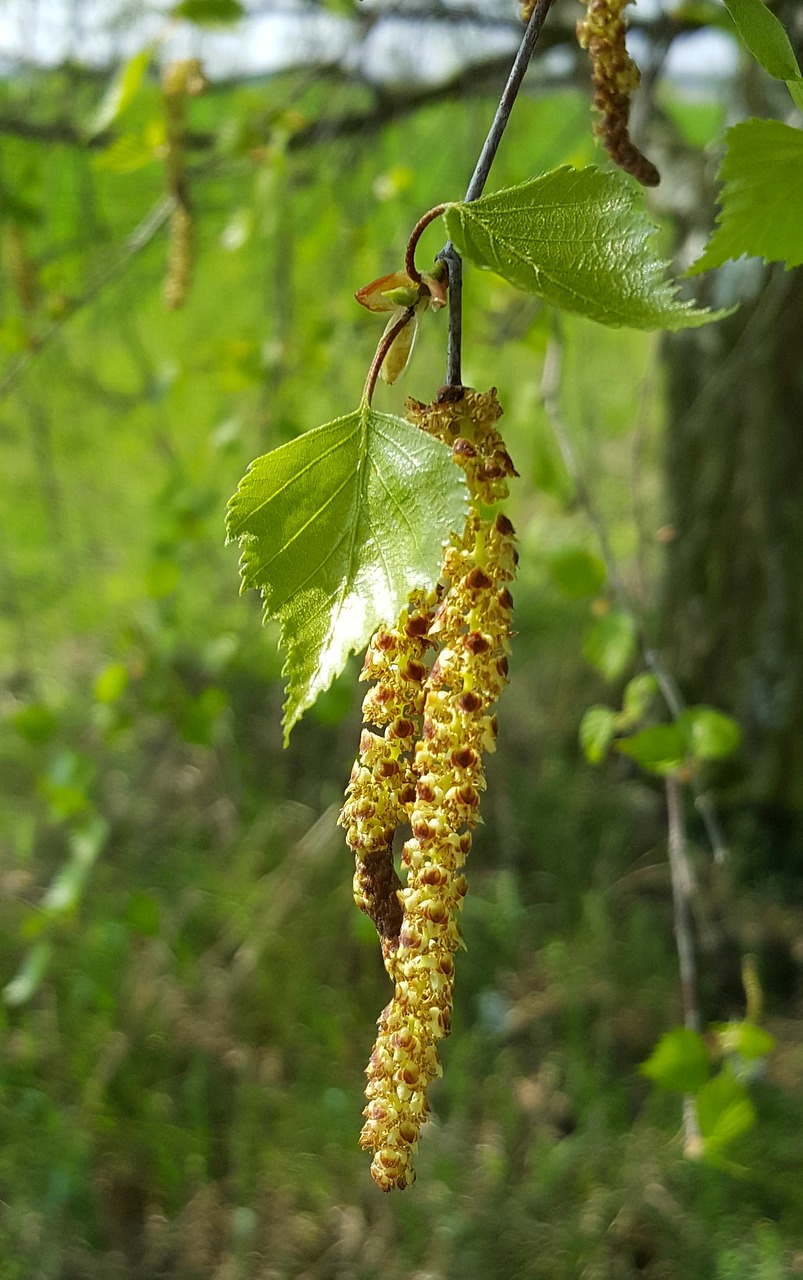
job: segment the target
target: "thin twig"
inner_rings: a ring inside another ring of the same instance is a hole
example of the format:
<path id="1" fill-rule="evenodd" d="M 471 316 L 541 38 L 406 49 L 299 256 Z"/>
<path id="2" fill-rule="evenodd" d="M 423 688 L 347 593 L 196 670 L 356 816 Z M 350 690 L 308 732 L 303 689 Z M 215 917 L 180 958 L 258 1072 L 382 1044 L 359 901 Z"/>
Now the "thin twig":
<path id="1" fill-rule="evenodd" d="M 650 643 L 644 623 L 621 574 L 608 532 L 607 526 L 593 499 L 561 413 L 559 391 L 562 369 L 562 340 L 553 334 L 547 345 L 541 381 L 541 400 L 556 443 L 574 488 L 577 505 L 582 510 L 595 532 L 616 603 L 635 619 L 644 664 L 653 674 L 670 715 L 676 721 L 684 711 L 684 701 L 675 681 L 659 654 Z M 695 778 L 692 782 L 696 807 L 705 828 L 715 863 L 723 863 L 727 857 L 727 847 L 712 800 Z M 555 319 L 555 327 L 559 333 L 559 320 Z"/>
<path id="2" fill-rule="evenodd" d="M 406 309 L 392 327 L 386 331 L 378 345 L 367 374 L 361 403 L 370 405 L 380 371 L 394 341 L 414 316 L 415 308 L 411 306 Z"/>
<path id="3" fill-rule="evenodd" d="M 410 279 L 416 284 L 422 284 L 422 278 L 415 264 L 415 252 L 422 233 L 434 220 L 442 215 L 447 208 L 447 204 L 439 204 L 428 211 L 418 220 L 409 237 L 405 255 L 405 270 Z"/>
<path id="4" fill-rule="evenodd" d="M 679 962 L 684 1023 L 687 1029 L 699 1034 L 701 1029 L 701 1021 L 697 998 L 697 969 L 691 905 L 694 893 L 694 878 L 687 852 L 681 785 L 676 774 L 671 773 L 666 776 L 666 791 L 668 826 L 668 852 L 674 911 L 674 929 Z M 684 1154 L 692 1158 L 699 1158 L 702 1152 L 702 1140 L 694 1096 L 686 1094 L 683 1100 Z"/>
<path id="5" fill-rule="evenodd" d="M 97 278 L 81 297 L 72 301 L 69 309 L 64 317 L 54 322 L 36 338 L 34 346 L 11 361 L 0 381 L 0 401 L 4 398 L 43 350 L 55 339 L 74 316 L 91 302 L 114 280 L 125 270 L 136 255 L 150 242 L 169 219 L 177 204 L 171 195 L 159 200 L 129 236 L 118 256 L 108 269 Z"/>
<path id="6" fill-rule="evenodd" d="M 465 195 L 464 203 L 478 199 L 483 191 L 525 74 L 553 0 L 537 0 L 531 15 L 490 128 Z M 446 263 L 449 276 L 449 319 L 446 384 L 459 387 L 462 383 L 461 359 L 462 337 L 462 261 L 449 241 L 437 257 Z"/>

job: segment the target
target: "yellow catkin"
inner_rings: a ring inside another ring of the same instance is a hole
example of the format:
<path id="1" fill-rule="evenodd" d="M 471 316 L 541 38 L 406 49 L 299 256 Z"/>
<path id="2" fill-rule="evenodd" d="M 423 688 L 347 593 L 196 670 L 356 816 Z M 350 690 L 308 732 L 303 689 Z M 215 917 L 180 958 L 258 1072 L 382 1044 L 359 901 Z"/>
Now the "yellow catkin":
<path id="1" fill-rule="evenodd" d="M 359 755 L 353 767 L 339 823 L 345 828 L 347 842 L 355 855 L 354 895 L 356 904 L 373 920 L 381 941 L 384 961 L 391 974 L 402 920 L 402 908 L 398 894 L 401 884 L 394 867 L 392 846 L 396 828 L 407 820 L 407 809 L 415 795 L 415 781 L 411 766 L 411 752 L 421 730 L 425 680 L 429 670 L 424 658 L 430 645 L 428 634 L 435 599 L 416 591 L 394 627 L 381 626 L 369 643 L 360 679 L 375 681 L 363 700 L 364 722 L 383 732 L 362 731 Z"/>
<path id="2" fill-rule="evenodd" d="M 415 797 L 409 808 L 412 835 L 402 850 L 408 881 L 398 894 L 404 913 L 393 959 L 394 997 L 380 1016 L 378 1036 L 367 1071 L 367 1104 L 360 1144 L 374 1152 L 371 1173 L 382 1190 L 407 1187 L 414 1180 L 413 1155 L 428 1112 L 427 1087 L 440 1072 L 437 1045 L 450 1031 L 454 976 L 454 954 L 461 942 L 457 922 L 467 885 L 462 871 L 471 843 L 471 830 L 479 820 L 479 799 L 485 783 L 481 754 L 495 748 L 496 722 L 491 710 L 507 680 L 512 604 L 509 586 L 517 565 L 513 526 L 504 514 L 485 520 L 477 504 L 489 505 L 507 495 L 507 477 L 516 473 L 495 425 L 501 413 L 494 390 L 484 395 L 461 388 L 454 398 L 426 406 L 408 401 L 411 419 L 424 430 L 451 445 L 455 461 L 464 467 L 473 503 L 462 539 L 454 538 L 444 554 L 442 598 L 429 626 L 429 638 L 440 650 L 425 683 L 422 732 L 414 756 Z"/>
<path id="3" fill-rule="evenodd" d="M 630 137 L 628 126 L 632 93 L 639 86 L 640 74 L 626 50 L 626 24 L 622 14 L 628 0 L 587 0 L 587 15 L 577 25 L 577 34 L 580 46 L 588 50 L 592 66 L 592 79 L 594 90 L 594 105 L 602 116 L 596 131 L 614 162 L 645 186 L 656 186 L 660 181 L 660 173 L 635 145 Z"/>
<path id="4" fill-rule="evenodd" d="M 172 310 L 183 306 L 187 296 L 192 266 L 192 216 L 185 167 L 185 96 L 196 96 L 204 90 L 206 84 L 200 61 L 193 58 L 170 62 L 166 65 L 162 79 L 166 125 L 165 162 L 168 192 L 173 197 L 174 206 L 169 225 L 169 243 L 167 272 L 164 288 L 165 305 Z"/>

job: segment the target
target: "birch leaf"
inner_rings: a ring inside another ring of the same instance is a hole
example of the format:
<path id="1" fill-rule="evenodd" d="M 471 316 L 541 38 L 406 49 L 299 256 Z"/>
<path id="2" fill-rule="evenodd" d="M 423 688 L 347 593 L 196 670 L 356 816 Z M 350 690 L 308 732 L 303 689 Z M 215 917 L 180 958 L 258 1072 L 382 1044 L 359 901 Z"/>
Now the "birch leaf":
<path id="1" fill-rule="evenodd" d="M 229 541 L 240 541 L 241 589 L 257 588 L 264 598 L 264 620 L 279 618 L 286 663 L 285 741 L 295 723 L 344 667 L 351 653 L 364 647 L 379 623 L 396 619 L 412 589 L 433 587 L 439 576 L 442 548 L 450 533 L 462 530 L 467 510 L 467 490 L 448 448 L 398 417 L 377 413 L 364 404 L 357 411 L 310 431 L 253 462 L 228 507 L 227 532 Z"/>
<path id="2" fill-rule="evenodd" d="M 577 170 L 565 166 L 532 180 L 471 202 L 449 205 L 444 215 L 448 234 L 460 253 L 480 267 L 492 270 L 514 285 L 566 311 L 578 313 L 608 326 L 671 330 L 702 325 L 727 313 L 699 309 L 677 298 L 677 286 L 666 277 L 666 264 L 653 254 L 650 244 L 655 229 L 644 214 L 637 188 L 622 174 L 602 171 L 592 166 Z"/>

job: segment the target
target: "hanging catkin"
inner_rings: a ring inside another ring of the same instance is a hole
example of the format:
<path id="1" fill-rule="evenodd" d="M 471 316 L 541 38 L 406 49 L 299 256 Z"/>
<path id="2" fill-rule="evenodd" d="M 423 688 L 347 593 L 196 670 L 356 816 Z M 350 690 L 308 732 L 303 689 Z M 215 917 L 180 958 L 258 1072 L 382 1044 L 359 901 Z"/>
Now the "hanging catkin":
<path id="1" fill-rule="evenodd" d="M 186 299 L 192 267 L 192 216 L 186 172 L 185 140 L 185 97 L 201 94 L 206 85 L 200 61 L 195 58 L 169 62 L 163 71 L 162 82 L 166 125 L 165 162 L 168 192 L 175 201 L 169 224 L 168 263 L 164 289 L 165 304 L 170 310 L 182 307 Z"/>
<path id="2" fill-rule="evenodd" d="M 367 1103 L 361 1145 L 374 1152 L 371 1173 L 382 1190 L 407 1187 L 414 1179 L 412 1158 L 429 1109 L 427 1087 L 440 1072 L 437 1043 L 450 1033 L 455 953 L 460 943 L 457 919 L 467 887 L 462 870 L 471 845 L 471 830 L 479 821 L 479 799 L 485 783 L 481 754 L 495 749 L 496 719 L 490 712 L 507 679 L 512 603 L 509 587 L 517 561 L 512 523 L 501 513 L 486 519 L 479 510 L 507 496 L 507 478 L 516 472 L 495 425 L 502 413 L 494 390 L 482 395 L 462 387 L 449 398 L 430 405 L 408 402 L 409 418 L 423 430 L 449 444 L 466 477 L 473 504 L 461 539 L 455 537 L 445 551 L 442 583 L 434 612 L 407 610 L 392 631 L 380 630 L 369 648 L 365 671 L 380 678 L 366 700 L 376 725 L 376 704 L 404 717 L 397 736 L 405 754 L 413 744 L 407 730 L 420 732 L 411 764 L 405 758 L 403 779 L 391 768 L 389 788 L 379 782 L 389 754 L 396 765 L 395 745 L 386 745 L 392 719 L 382 740 L 364 736 L 342 819 L 358 859 L 357 890 L 363 895 L 359 860 L 366 861 L 359 824 L 372 814 L 392 879 L 382 878 L 382 894 L 390 883 L 401 912 L 393 914 L 393 933 L 381 933 L 391 908 L 386 899 L 378 926 L 395 995 L 378 1019 L 379 1032 L 367 1071 Z M 408 630 L 410 618 L 426 618 L 427 627 L 413 660 L 414 693 L 400 674 L 410 655 L 397 639 Z M 407 819 L 412 833 L 401 853 L 407 881 L 402 887 L 393 867 L 390 843 L 394 829 Z M 429 645 L 440 649 L 428 673 L 422 656 Z M 392 669 L 401 660 L 398 676 L 388 677 L 386 654 Z M 357 813 L 370 788 L 371 807 Z M 399 690 L 393 699 L 387 692 L 395 679 Z M 379 915 L 373 902 L 369 914 Z"/>
<path id="3" fill-rule="evenodd" d="M 576 25 L 579 44 L 588 51 L 592 66 L 593 101 L 602 118 L 595 129 L 606 150 L 616 164 L 646 186 L 656 186 L 660 181 L 660 174 L 656 168 L 633 143 L 628 128 L 632 94 L 640 82 L 639 70 L 626 50 L 626 24 L 622 16 L 627 0 L 587 0 L 587 15 Z"/>

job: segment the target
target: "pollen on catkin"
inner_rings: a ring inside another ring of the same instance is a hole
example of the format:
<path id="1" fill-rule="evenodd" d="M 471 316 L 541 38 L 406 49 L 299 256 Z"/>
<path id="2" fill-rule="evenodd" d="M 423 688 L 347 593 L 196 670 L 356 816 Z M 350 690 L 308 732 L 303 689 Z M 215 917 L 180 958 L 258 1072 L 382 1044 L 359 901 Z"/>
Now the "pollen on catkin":
<path id="1" fill-rule="evenodd" d="M 367 1069 L 366 1110 L 360 1145 L 374 1152 L 371 1173 L 382 1190 L 407 1187 L 414 1181 L 413 1155 L 428 1112 L 427 1087 L 441 1071 L 437 1043 L 450 1033 L 455 952 L 461 944 L 457 921 L 468 885 L 462 871 L 471 845 L 471 829 L 478 824 L 480 793 L 486 787 L 481 754 L 495 749 L 497 721 L 490 711 L 507 680 L 512 604 L 509 588 L 517 560 L 513 526 L 503 513 L 487 520 L 478 510 L 507 496 L 507 478 L 516 472 L 495 425 L 502 412 L 493 390 L 484 395 L 462 388 L 460 395 L 430 405 L 408 402 L 409 417 L 417 426 L 452 446 L 454 460 L 464 469 L 473 504 L 462 537 L 455 536 L 444 552 L 442 593 L 428 627 L 428 640 L 440 650 L 423 686 L 423 721 L 412 764 L 414 795 L 406 804 L 412 834 L 401 853 L 408 880 L 398 893 L 403 914 L 389 969 L 395 985 L 394 996 L 379 1018 L 377 1040 Z"/>
<path id="2" fill-rule="evenodd" d="M 414 591 L 394 627 L 381 626 L 369 642 L 360 679 L 375 682 L 363 698 L 363 720 L 382 733 L 363 728 L 358 757 L 354 764 L 339 822 L 345 829 L 347 842 L 355 855 L 354 896 L 357 906 L 373 920 L 381 941 L 384 961 L 392 977 L 392 965 L 402 921 L 402 908 L 398 894 L 401 884 L 393 863 L 393 840 L 397 827 L 407 820 L 407 809 L 415 795 L 415 781 L 411 766 L 411 752 L 420 733 L 425 681 L 429 669 L 424 658 L 431 643 L 427 637 L 436 598 Z"/>
<path id="3" fill-rule="evenodd" d="M 639 85 L 640 75 L 626 48 L 626 24 L 622 14 L 628 0 L 586 0 L 588 14 L 576 25 L 579 44 L 588 51 L 592 66 L 593 97 L 594 105 L 601 114 L 601 120 L 595 130 L 615 163 L 645 186 L 656 186 L 660 181 L 660 174 L 654 165 L 633 143 L 628 129 L 632 93 Z"/>

